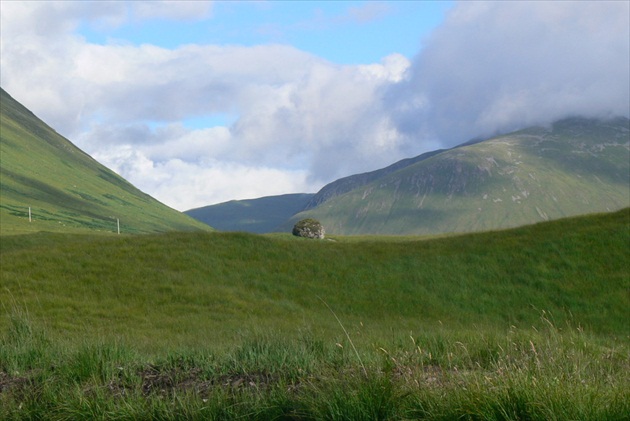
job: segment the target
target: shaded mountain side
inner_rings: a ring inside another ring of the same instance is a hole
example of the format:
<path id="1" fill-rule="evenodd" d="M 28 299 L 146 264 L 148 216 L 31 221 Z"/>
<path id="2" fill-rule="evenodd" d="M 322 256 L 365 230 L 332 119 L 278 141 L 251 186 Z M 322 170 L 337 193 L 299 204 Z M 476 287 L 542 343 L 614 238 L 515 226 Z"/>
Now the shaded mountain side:
<path id="1" fill-rule="evenodd" d="M 146 233 L 176 230 L 209 230 L 207 226 L 161 203 L 138 189 L 121 177 L 99 163 L 62 136 L 0 88 L 0 213 L 2 234 L 12 234 L 41 231 L 63 231 L 72 232 L 93 231 L 116 232 L 120 221 L 121 233 Z M 31 218 L 29 222 L 29 207 Z"/>
<path id="2" fill-rule="evenodd" d="M 384 168 L 364 173 L 352 175 L 334 181 L 326 185 L 315 194 L 305 207 L 304 211 L 318 206 L 330 199 L 348 192 L 394 172 L 448 150 L 449 149 L 438 149 L 440 150 L 431 151 L 424 153 L 415 157 L 403 159 L 395 163 Z M 484 139 L 476 138 L 452 148 L 456 148 L 476 144 Z"/>
<path id="3" fill-rule="evenodd" d="M 221 231 L 242 231 L 254 233 L 267 233 L 275 231 L 279 225 L 296 213 L 304 209 L 307 202 L 312 198 L 313 194 L 290 194 L 264 197 L 256 199 L 242 200 L 235 200 L 185 211 L 186 214 Z"/>
<path id="4" fill-rule="evenodd" d="M 396 171 L 440 153 L 445 150 L 438 150 L 425 153 L 415 157 L 401 160 L 387 167 L 377 170 L 345 177 L 334 181 L 326 185 L 315 194 L 309 201 L 303 210 L 308 210 L 314 208 L 331 199 L 355 189 Z"/>
<path id="5" fill-rule="evenodd" d="M 534 127 L 436 153 L 378 178 L 349 192 L 332 198 L 316 207 L 297 214 L 282 226 L 285 230 L 298 220 L 308 217 L 320 220 L 329 234 L 427 234 L 491 230 L 528 224 L 568 216 L 616 210 L 630 205 L 630 127 L 628 118 L 618 118 L 604 121 L 581 118 L 570 118 L 555 123 L 549 127 Z"/>

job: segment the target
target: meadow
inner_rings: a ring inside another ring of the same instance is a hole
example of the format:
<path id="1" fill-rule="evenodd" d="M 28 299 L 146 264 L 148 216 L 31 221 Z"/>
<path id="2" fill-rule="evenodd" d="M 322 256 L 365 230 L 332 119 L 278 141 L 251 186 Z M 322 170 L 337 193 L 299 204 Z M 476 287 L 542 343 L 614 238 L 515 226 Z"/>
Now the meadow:
<path id="1" fill-rule="evenodd" d="M 510 230 L 435 238 L 405 237 L 334 237 L 320 241 L 277 235 L 207 232 L 140 235 L 86 235 L 51 233 L 5 236 L 0 239 L 1 286 L 0 293 L 0 419 L 313 419 L 630 420 L 630 356 L 629 295 L 630 209 L 614 213 L 567 219 Z"/>

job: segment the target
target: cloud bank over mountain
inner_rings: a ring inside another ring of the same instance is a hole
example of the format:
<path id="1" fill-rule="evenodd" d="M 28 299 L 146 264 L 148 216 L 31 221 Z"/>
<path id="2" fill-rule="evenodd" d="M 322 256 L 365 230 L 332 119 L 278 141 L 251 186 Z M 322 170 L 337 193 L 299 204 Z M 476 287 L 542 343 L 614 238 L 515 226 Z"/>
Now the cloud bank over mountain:
<path id="1" fill-rule="evenodd" d="M 1 85 L 10 93 L 70 140 L 142 189 L 175 208 L 183 210 L 228 200 L 294 192 L 311 192 L 336 178 L 385 166 L 397 160 L 440 147 L 456 145 L 475 135 L 485 135 L 577 114 L 591 116 L 628 115 L 630 99 L 629 3 L 625 2 L 465 2 L 454 5 L 441 26 L 422 42 L 423 47 L 413 59 L 393 52 L 376 64 L 340 65 L 285 44 L 242 45 L 184 44 L 170 49 L 146 42 L 133 44 L 115 38 L 101 44 L 88 41 L 78 30 L 85 25 L 103 28 L 130 25 L 168 17 L 183 20 L 219 20 L 210 2 L 162 2 L 154 9 L 141 2 L 33 2 L 2 2 Z M 379 19 L 367 5 L 365 9 L 352 9 L 353 14 Z"/>
<path id="2" fill-rule="evenodd" d="M 495 2 L 489 3 L 463 2 L 453 9 L 442 26 L 432 34 L 423 51 L 414 59 L 405 81 L 390 88 L 388 101 L 396 128 L 412 137 L 434 136 L 450 147 L 465 140 L 468 135 L 486 135 L 573 115 L 600 117 L 615 115 L 628 116 L 630 105 L 630 11 L 628 2 L 550 2 Z"/>

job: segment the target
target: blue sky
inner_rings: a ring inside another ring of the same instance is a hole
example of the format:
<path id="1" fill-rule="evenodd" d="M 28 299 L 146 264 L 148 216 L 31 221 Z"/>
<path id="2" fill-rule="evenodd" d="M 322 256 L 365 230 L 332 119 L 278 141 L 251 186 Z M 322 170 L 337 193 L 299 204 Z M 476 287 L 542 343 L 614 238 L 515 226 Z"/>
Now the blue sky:
<path id="1" fill-rule="evenodd" d="M 116 27 L 88 23 L 81 26 L 79 31 L 89 42 L 104 44 L 116 41 L 132 43 L 137 45 L 147 43 L 167 48 L 174 48 L 186 44 L 236 45 L 251 46 L 263 44 L 287 44 L 339 64 L 367 64 L 375 62 L 392 53 L 400 53 L 410 58 L 419 52 L 424 37 L 443 21 L 445 12 L 453 6 L 452 1 L 281 1 L 277 2 L 233 1 L 219 1 L 212 4 L 210 13 L 195 20 L 180 21 L 163 18 L 140 20 Z"/>
<path id="2" fill-rule="evenodd" d="M 271 44 L 289 45 L 340 65 L 367 64 L 379 62 L 382 58 L 396 52 L 412 59 L 421 49 L 423 40 L 443 21 L 445 14 L 455 3 L 450 1 L 295 1 L 213 1 L 206 13 L 202 13 L 191 19 L 174 19 L 162 16 L 141 20 L 133 10 L 127 10 L 128 20 L 122 24 L 111 24 L 101 21 L 83 20 L 76 31 L 90 43 L 102 45 L 114 44 L 153 45 L 169 49 L 177 48 L 188 44 L 252 46 Z M 236 113 L 224 112 L 190 117 L 180 121 L 186 127 L 192 129 L 232 124 L 238 117 Z M 151 128 L 160 127 L 160 121 L 146 121 Z"/>
<path id="3" fill-rule="evenodd" d="M 67 1 L 43 1 L 0 1 L 0 83 L 11 95 L 80 148 L 155 198 L 180 211 L 229 200 L 314 191 L 341 177 L 373 170 L 431 150 L 455 146 L 471 139 L 548 122 L 572 115 L 599 117 L 630 114 L 630 1 L 350 1 Z"/>

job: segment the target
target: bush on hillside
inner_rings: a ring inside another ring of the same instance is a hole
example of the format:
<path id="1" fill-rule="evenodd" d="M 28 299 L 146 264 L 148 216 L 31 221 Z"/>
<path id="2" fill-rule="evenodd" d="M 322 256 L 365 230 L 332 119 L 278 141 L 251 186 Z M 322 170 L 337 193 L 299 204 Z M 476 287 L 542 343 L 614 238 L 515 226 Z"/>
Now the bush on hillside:
<path id="1" fill-rule="evenodd" d="M 325 235 L 325 231 L 323 227 L 320 222 L 314 219 L 308 218 L 301 220 L 295 224 L 292 231 L 293 235 L 306 238 L 323 239 Z"/>

